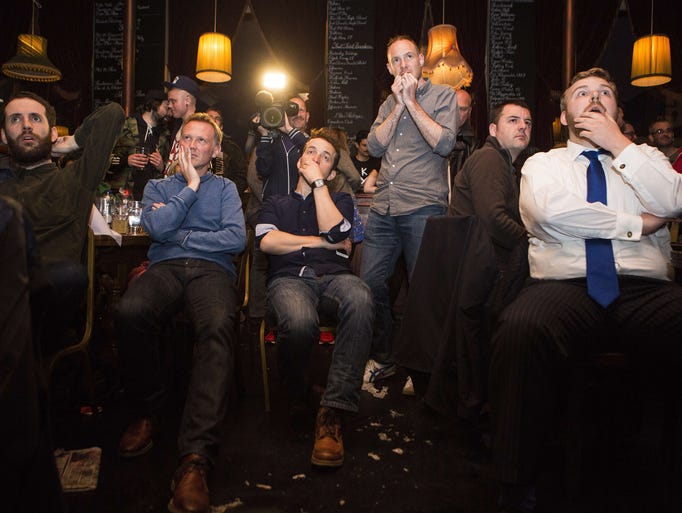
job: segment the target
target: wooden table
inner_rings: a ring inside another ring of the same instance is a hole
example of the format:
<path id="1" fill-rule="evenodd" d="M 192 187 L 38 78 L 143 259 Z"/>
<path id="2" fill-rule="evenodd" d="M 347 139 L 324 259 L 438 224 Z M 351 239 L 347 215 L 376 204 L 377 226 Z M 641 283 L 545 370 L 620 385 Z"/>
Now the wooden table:
<path id="1" fill-rule="evenodd" d="M 145 260 L 150 243 L 150 239 L 147 234 L 139 235 L 133 235 L 123 234 L 122 243 L 120 247 L 113 238 L 105 235 L 95 235 L 95 271 L 98 277 L 107 275 L 113 279 L 113 286 L 119 293 L 123 293 L 126 287 L 130 270 L 139 265 Z"/>

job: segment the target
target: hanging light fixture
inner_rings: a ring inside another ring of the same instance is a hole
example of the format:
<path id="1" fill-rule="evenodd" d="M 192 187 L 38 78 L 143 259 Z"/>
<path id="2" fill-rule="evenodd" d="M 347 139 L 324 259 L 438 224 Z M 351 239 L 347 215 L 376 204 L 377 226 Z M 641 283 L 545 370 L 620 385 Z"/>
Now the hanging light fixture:
<path id="1" fill-rule="evenodd" d="M 230 81 L 232 77 L 231 46 L 231 42 L 228 36 L 216 32 L 217 14 L 217 0 L 214 0 L 214 28 L 213 32 L 208 32 L 201 35 L 199 40 L 197 56 L 196 71 L 196 77 L 202 81 L 218 83 Z"/>
<path id="2" fill-rule="evenodd" d="M 47 39 L 35 34 L 36 8 L 42 7 L 36 0 L 32 0 L 32 9 L 31 34 L 19 34 L 17 44 L 17 54 L 2 66 L 3 73 L 11 78 L 29 81 L 42 82 L 52 82 L 60 80 L 62 76 L 61 72 L 54 65 L 49 59 L 47 55 Z"/>
<path id="3" fill-rule="evenodd" d="M 456 89 L 469 86 L 473 79 L 473 71 L 460 52 L 457 40 L 457 30 L 455 26 L 444 23 L 445 1 L 443 1 L 442 24 L 432 27 L 428 32 L 428 47 L 422 72 L 423 76 L 429 78 L 434 84 L 447 84 Z"/>
<path id="4" fill-rule="evenodd" d="M 632 85 L 642 87 L 650 87 L 664 84 L 672 80 L 670 41 L 667 35 L 653 34 L 653 0 L 651 1 L 651 20 L 650 35 L 642 37 L 636 40 L 633 46 L 631 77 L 631 81 Z"/>

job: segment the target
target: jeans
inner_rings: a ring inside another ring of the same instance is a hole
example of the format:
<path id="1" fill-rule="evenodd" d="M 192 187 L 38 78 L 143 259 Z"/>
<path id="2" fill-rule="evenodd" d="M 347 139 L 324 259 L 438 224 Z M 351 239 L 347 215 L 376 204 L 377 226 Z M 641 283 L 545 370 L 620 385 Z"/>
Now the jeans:
<path id="1" fill-rule="evenodd" d="M 391 337 L 393 328 L 392 307 L 390 302 L 388 280 L 392 274 L 397 260 L 401 253 L 404 253 L 408 274 L 408 282 L 412 275 L 416 262 L 426 222 L 429 217 L 445 214 L 446 206 L 430 205 L 409 214 L 399 216 L 383 215 L 371 210 L 364 231 L 364 236 L 361 265 L 361 276 L 372 292 L 375 304 L 376 316 L 371 354 L 372 358 L 381 363 L 390 363 L 392 359 Z"/>
<path id="2" fill-rule="evenodd" d="M 370 291 L 364 282 L 352 274 L 301 277 L 287 276 L 273 279 L 268 288 L 268 301 L 277 323 L 277 349 L 280 374 L 285 382 L 291 399 L 302 399 L 307 391 L 306 373 L 313 345 L 319 341 L 319 317 L 337 320 L 336 340 L 330 368 L 328 373 L 326 390 L 320 404 L 352 412 L 358 412 L 360 390 L 362 385 L 365 363 L 369 355 L 374 317 L 374 308 Z"/>
<path id="3" fill-rule="evenodd" d="M 217 263 L 196 259 L 175 259 L 154 264 L 131 284 L 119 303 L 116 319 L 119 341 L 121 373 L 132 412 L 136 417 L 151 416 L 159 408 L 163 389 L 159 352 L 160 332 L 174 314 L 182 309 L 183 305 L 193 325 L 195 337 L 190 381 L 178 438 L 180 457 L 195 452 L 212 461 L 215 457 L 221 424 L 225 413 L 228 388 L 232 380 L 234 361 L 234 327 L 236 312 L 236 290 L 231 275 Z"/>

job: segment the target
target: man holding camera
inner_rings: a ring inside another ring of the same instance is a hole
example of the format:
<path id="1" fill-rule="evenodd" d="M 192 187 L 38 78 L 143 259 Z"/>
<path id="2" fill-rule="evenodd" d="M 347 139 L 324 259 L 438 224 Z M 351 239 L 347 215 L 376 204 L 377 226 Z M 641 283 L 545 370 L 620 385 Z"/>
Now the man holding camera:
<path id="1" fill-rule="evenodd" d="M 263 201 L 273 195 L 280 194 L 289 195 L 298 182 L 298 174 L 297 163 L 301 155 L 301 151 L 309 136 L 305 132 L 308 124 L 309 116 L 305 102 L 297 95 L 288 100 L 298 106 L 298 112 L 290 116 L 288 115 L 283 116 L 283 124 L 275 129 L 268 130 L 263 124 L 263 116 L 257 116 L 258 128 L 261 137 L 256 149 L 256 171 L 263 181 L 263 190 L 262 197 Z"/>

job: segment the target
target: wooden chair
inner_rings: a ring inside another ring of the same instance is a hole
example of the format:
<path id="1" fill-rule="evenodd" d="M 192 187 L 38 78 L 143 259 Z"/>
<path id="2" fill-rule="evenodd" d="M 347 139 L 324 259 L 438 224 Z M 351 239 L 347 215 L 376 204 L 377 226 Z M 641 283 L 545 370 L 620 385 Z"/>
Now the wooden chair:
<path id="1" fill-rule="evenodd" d="M 92 334 L 94 317 L 94 297 L 95 253 L 94 234 L 92 229 L 88 228 L 88 234 L 86 242 L 85 252 L 88 280 L 85 301 L 85 321 L 83 331 L 80 340 L 76 343 L 63 348 L 48 357 L 44 363 L 44 369 L 46 382 L 49 386 L 55 369 L 63 359 L 76 354 L 80 358 L 84 372 L 84 377 L 83 381 L 90 404 L 94 401 L 94 386 L 92 368 L 88 349 Z"/>
<path id="2" fill-rule="evenodd" d="M 272 319 L 272 313 L 268 312 L 265 318 L 261 321 L 259 333 L 259 344 L 261 364 L 262 374 L 262 379 L 264 402 L 264 407 L 266 412 L 270 412 L 271 408 L 269 382 L 269 376 L 267 364 L 267 355 L 265 343 L 265 335 L 269 329 L 276 331 L 274 319 Z M 329 332 L 336 336 L 336 326 L 331 324 L 328 319 L 321 319 L 320 332 Z"/>

